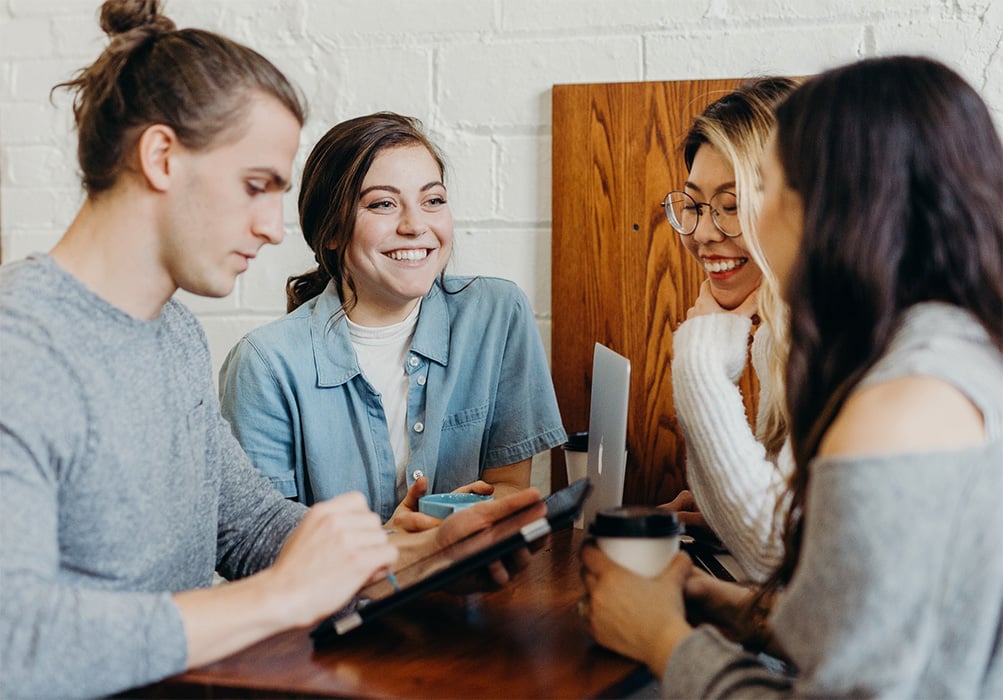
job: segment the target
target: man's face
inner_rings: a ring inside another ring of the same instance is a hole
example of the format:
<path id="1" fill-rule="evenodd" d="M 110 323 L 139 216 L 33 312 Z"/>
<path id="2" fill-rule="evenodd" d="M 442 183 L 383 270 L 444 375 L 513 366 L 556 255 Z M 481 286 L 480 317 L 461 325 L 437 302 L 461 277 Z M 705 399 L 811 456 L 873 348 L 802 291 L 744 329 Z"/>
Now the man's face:
<path id="1" fill-rule="evenodd" d="M 299 144 L 300 124 L 294 115 L 274 97 L 254 93 L 238 136 L 200 151 L 181 149 L 171 166 L 175 168 L 170 203 L 160 227 L 161 263 L 165 272 L 177 287 L 201 296 L 222 297 L 232 292 L 237 276 L 248 268 L 249 261 L 265 243 L 280 243 L 284 236 L 282 201 L 291 179 L 292 162 Z"/>

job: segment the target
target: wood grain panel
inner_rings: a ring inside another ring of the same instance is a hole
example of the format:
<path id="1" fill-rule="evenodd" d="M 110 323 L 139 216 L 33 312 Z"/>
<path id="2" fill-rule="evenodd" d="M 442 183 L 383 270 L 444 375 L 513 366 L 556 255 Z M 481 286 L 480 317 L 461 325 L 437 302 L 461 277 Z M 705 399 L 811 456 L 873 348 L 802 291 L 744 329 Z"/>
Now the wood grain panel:
<path id="1" fill-rule="evenodd" d="M 553 225 L 552 248 L 553 368 L 555 387 L 564 422 L 569 431 L 588 429 L 593 345 L 598 341 L 628 357 L 632 363 L 625 503 L 664 503 L 686 486 L 683 439 L 673 410 L 671 377 L 672 335 L 696 297 L 705 274 L 685 250 L 664 217 L 660 204 L 667 192 L 680 187 L 687 177 L 679 146 L 694 116 L 712 101 L 738 84 L 739 80 L 702 80 L 553 86 Z M 740 382 L 749 415 L 753 417 L 758 386 L 749 368 Z M 567 482 L 562 450 L 553 451 L 552 486 L 556 489 Z"/>

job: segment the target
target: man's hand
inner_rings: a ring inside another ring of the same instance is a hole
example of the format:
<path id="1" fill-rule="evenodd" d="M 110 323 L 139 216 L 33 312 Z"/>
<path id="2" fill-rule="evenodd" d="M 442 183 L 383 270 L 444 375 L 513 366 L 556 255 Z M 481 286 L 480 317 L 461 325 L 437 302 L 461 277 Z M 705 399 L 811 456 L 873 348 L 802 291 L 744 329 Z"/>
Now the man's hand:
<path id="1" fill-rule="evenodd" d="M 316 504 L 309 510 L 301 523 L 286 541 L 274 563 L 267 571 L 268 578 L 284 600 L 290 623 L 303 625 L 313 623 L 345 605 L 360 587 L 382 571 L 388 571 L 398 558 L 398 549 L 389 542 L 387 533 L 381 526 L 379 517 L 371 511 L 361 493 L 350 492 Z"/>

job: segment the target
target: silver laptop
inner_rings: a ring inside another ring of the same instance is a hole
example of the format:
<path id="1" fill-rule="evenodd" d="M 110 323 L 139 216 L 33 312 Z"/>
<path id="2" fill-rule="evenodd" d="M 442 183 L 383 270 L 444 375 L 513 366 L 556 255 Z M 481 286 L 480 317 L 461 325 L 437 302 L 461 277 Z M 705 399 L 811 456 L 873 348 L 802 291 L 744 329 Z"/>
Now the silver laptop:
<path id="1" fill-rule="evenodd" d="M 583 525 L 587 530 L 599 510 L 622 505 L 624 480 L 626 467 L 626 438 L 630 381 L 630 361 L 625 357 L 596 342 L 594 353 L 590 407 L 587 471 L 587 475 L 593 486 L 592 493 L 583 506 Z"/>

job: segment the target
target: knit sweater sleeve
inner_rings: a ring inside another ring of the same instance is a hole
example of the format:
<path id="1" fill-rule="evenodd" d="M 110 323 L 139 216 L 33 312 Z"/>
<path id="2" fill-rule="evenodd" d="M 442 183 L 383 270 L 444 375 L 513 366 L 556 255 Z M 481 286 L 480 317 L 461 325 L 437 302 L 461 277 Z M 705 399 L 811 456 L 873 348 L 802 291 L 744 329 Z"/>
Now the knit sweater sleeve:
<path id="1" fill-rule="evenodd" d="M 767 458 L 765 448 L 756 438 L 749 424 L 737 382 L 745 366 L 750 319 L 733 314 L 718 313 L 695 317 L 684 323 L 674 335 L 674 357 L 671 370 L 676 413 L 686 441 L 688 482 L 698 505 L 707 522 L 752 580 L 762 580 L 774 569 L 782 555 L 782 543 L 774 521 L 775 506 L 784 482 L 783 470 Z"/>
<path id="2" fill-rule="evenodd" d="M 222 491 L 219 507 L 219 526 L 217 536 L 218 570 L 229 579 L 240 578 L 253 574 L 271 565 L 287 539 L 305 515 L 307 506 L 287 500 L 252 464 L 232 433 L 229 423 L 219 413 L 217 405 L 213 404 L 211 413 L 213 417 L 208 444 L 212 459 L 218 463 L 225 487 Z"/>

